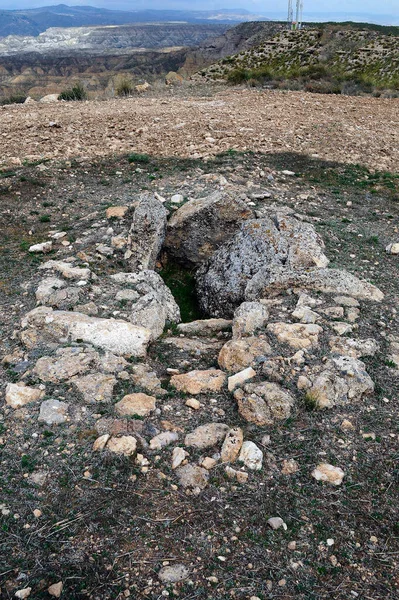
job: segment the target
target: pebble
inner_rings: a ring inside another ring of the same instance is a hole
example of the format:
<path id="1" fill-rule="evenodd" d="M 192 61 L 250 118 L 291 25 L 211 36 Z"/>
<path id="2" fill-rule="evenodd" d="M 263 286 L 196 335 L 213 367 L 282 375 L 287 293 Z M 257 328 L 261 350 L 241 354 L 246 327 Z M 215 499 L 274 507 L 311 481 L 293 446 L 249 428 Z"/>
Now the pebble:
<path id="1" fill-rule="evenodd" d="M 195 410 L 199 410 L 201 406 L 201 403 L 197 400 L 194 398 L 189 398 L 185 403 L 185 405 Z"/>
<path id="2" fill-rule="evenodd" d="M 22 600 L 29 597 L 32 589 L 31 587 L 29 587 L 19 590 L 15 593 L 15 597 L 21 600 Z"/>
<path id="3" fill-rule="evenodd" d="M 286 524 L 281 517 L 272 517 L 268 519 L 267 523 L 273 530 L 277 530 L 282 527 L 285 531 L 288 529 Z"/>
<path id="4" fill-rule="evenodd" d="M 48 590 L 49 595 L 54 597 L 58 599 L 61 595 L 63 590 L 63 582 L 61 581 L 56 583 L 49 586 Z"/>

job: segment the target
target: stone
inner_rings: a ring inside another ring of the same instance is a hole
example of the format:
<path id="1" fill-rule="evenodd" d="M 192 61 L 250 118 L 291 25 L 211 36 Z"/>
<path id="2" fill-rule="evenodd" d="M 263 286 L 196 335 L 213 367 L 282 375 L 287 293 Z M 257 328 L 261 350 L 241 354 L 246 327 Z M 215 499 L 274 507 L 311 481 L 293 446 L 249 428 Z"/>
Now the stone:
<path id="1" fill-rule="evenodd" d="M 197 400 L 194 398 L 189 398 L 185 403 L 185 405 L 194 410 L 199 410 L 201 407 L 201 403 Z"/>
<path id="2" fill-rule="evenodd" d="M 196 465 L 188 464 L 178 468 L 176 472 L 180 485 L 185 488 L 193 488 L 199 490 L 199 491 L 203 489 L 207 486 L 209 478 L 209 472 L 204 468 Z"/>
<path id="3" fill-rule="evenodd" d="M 355 428 L 352 422 L 347 419 L 344 419 L 341 423 L 341 429 L 344 431 L 350 431 L 355 429 Z"/>
<path id="4" fill-rule="evenodd" d="M 245 288 L 245 300 L 252 300 L 277 296 L 289 288 L 300 289 L 308 289 L 325 293 L 335 293 L 352 296 L 358 299 L 377 302 L 381 302 L 385 295 L 375 286 L 343 270 L 325 268 L 291 269 L 280 266 L 274 266 L 268 269 L 261 269 L 252 278 Z"/>
<path id="5" fill-rule="evenodd" d="M 232 463 L 236 461 L 239 455 L 244 439 L 244 435 L 242 429 L 237 427 L 237 428 L 230 429 L 227 433 L 221 448 L 221 458 L 222 462 L 228 462 Z"/>
<path id="6" fill-rule="evenodd" d="M 235 310 L 232 329 L 233 334 L 233 338 L 239 338 L 247 336 L 253 336 L 256 331 L 265 326 L 269 317 L 269 312 L 267 306 L 259 302 L 244 302 Z"/>
<path id="7" fill-rule="evenodd" d="M 226 331 L 231 329 L 232 324 L 232 320 L 222 319 L 208 319 L 204 320 L 199 320 L 187 323 L 181 323 L 177 325 L 177 330 L 181 333 L 185 335 L 208 335 L 217 333 L 221 331 Z"/>
<path id="8" fill-rule="evenodd" d="M 322 332 L 324 330 L 318 325 L 314 324 L 290 323 L 278 322 L 267 325 L 267 331 L 275 335 L 281 344 L 287 344 L 294 349 L 305 349 L 317 347 L 319 342 L 318 337 Z"/>
<path id="9" fill-rule="evenodd" d="M 172 458 L 172 469 L 174 470 L 180 466 L 183 462 L 189 455 L 187 451 L 180 447 L 176 447 L 173 449 Z"/>
<path id="10" fill-rule="evenodd" d="M 353 329 L 353 328 L 349 323 L 343 322 L 332 322 L 334 323 L 330 323 L 330 327 L 340 336 L 346 335 L 347 334 L 352 333 Z"/>
<path id="11" fill-rule="evenodd" d="M 374 390 L 374 384 L 367 372 L 364 363 L 356 359 L 349 356 L 333 356 L 325 365 L 321 372 L 316 373 L 314 377 L 311 377 L 312 384 L 307 393 L 308 400 L 312 402 L 317 409 L 330 408 L 336 405 L 343 405 L 347 404 L 351 401 L 360 401 L 364 395 L 372 394 Z"/>
<path id="12" fill-rule="evenodd" d="M 93 302 L 87 302 L 89 303 L 81 304 L 77 307 L 75 305 L 74 309 L 78 312 L 88 315 L 97 315 L 99 311 L 97 305 Z M 58 305 L 56 306 L 60 308 Z"/>
<path id="13" fill-rule="evenodd" d="M 42 381 L 56 383 L 70 379 L 76 375 L 81 374 L 85 372 L 94 365 L 98 357 L 97 353 L 93 351 L 89 351 L 80 347 L 59 348 L 54 356 L 45 356 L 38 359 L 33 369 L 33 373 L 39 377 Z"/>
<path id="14" fill-rule="evenodd" d="M 109 402 L 112 398 L 114 388 L 117 382 L 116 378 L 112 375 L 99 373 L 94 373 L 79 377 L 73 377 L 71 381 L 78 391 L 82 394 L 83 398 L 86 403 L 103 402 Z"/>
<path id="15" fill-rule="evenodd" d="M 28 251 L 31 253 L 41 253 L 45 254 L 50 252 L 52 249 L 53 245 L 52 241 L 47 241 L 30 246 Z"/>
<path id="16" fill-rule="evenodd" d="M 107 219 L 116 218 L 123 218 L 126 214 L 130 207 L 126 206 L 112 206 L 106 209 L 106 217 Z"/>
<path id="17" fill-rule="evenodd" d="M 181 204 L 183 201 L 184 203 L 184 196 L 181 194 L 175 194 L 170 198 L 171 203 L 176 204 Z"/>
<path id="18" fill-rule="evenodd" d="M 81 341 L 92 344 L 117 355 L 125 355 L 137 357 L 145 357 L 147 348 L 151 338 L 151 332 L 143 327 L 139 327 L 125 321 L 113 319 L 105 319 L 84 315 L 80 313 L 61 311 L 55 311 L 48 307 L 38 307 L 27 314 L 22 322 L 21 341 L 30 349 L 42 344 L 63 343 Z"/>
<path id="19" fill-rule="evenodd" d="M 46 95 L 40 99 L 39 100 L 40 103 L 54 103 L 59 101 L 59 94 L 50 94 Z"/>
<path id="20" fill-rule="evenodd" d="M 178 349 L 184 352 L 186 352 L 195 357 L 211 354 L 217 357 L 224 343 L 222 340 L 210 340 L 207 338 L 201 338 L 197 337 L 189 338 L 181 337 L 175 338 L 169 337 L 163 339 L 163 343 Z"/>
<path id="21" fill-rule="evenodd" d="M 261 450 L 251 441 L 245 441 L 242 446 L 238 461 L 243 462 L 246 467 L 251 470 L 261 470 L 262 466 L 263 458 L 263 454 Z"/>
<path id="22" fill-rule="evenodd" d="M 334 306 L 332 307 L 328 307 L 324 309 L 322 309 L 322 313 L 329 318 L 334 319 L 341 320 L 344 316 L 344 310 L 342 306 Z"/>
<path id="23" fill-rule="evenodd" d="M 395 255 L 399 254 L 399 243 L 390 243 L 386 248 L 386 252 L 390 254 Z"/>
<path id="24" fill-rule="evenodd" d="M 69 310 L 74 307 L 79 303 L 82 292 L 81 288 L 69 286 L 54 291 L 49 295 L 45 302 L 41 303 L 61 310 Z"/>
<path id="25" fill-rule="evenodd" d="M 118 250 L 122 250 L 126 248 L 128 243 L 127 237 L 125 237 L 121 235 L 117 236 L 113 236 L 111 239 L 111 244 L 112 248 L 114 248 Z"/>
<path id="26" fill-rule="evenodd" d="M 159 579 L 164 583 L 177 583 L 186 580 L 189 576 L 189 569 L 185 565 L 181 564 L 176 564 L 163 567 L 158 574 Z"/>
<path id="27" fill-rule="evenodd" d="M 374 338 L 360 339 L 334 337 L 329 339 L 329 345 L 332 353 L 347 356 L 354 358 L 360 358 L 366 356 L 374 356 L 379 349 L 379 345 Z"/>
<path id="28" fill-rule="evenodd" d="M 271 346 L 267 340 L 259 337 L 247 337 L 228 341 L 221 349 L 218 358 L 218 362 L 220 367 L 231 373 L 237 373 L 251 366 L 255 367 L 263 360 L 272 353 Z"/>
<path id="29" fill-rule="evenodd" d="M 137 364 L 132 367 L 132 380 L 135 385 L 156 396 L 161 396 L 167 393 L 166 390 L 162 389 L 162 385 L 160 380 L 154 371 L 152 371 L 150 366 L 146 364 Z"/>
<path id="30" fill-rule="evenodd" d="M 106 446 L 110 438 L 110 434 L 103 434 L 96 439 L 93 444 L 93 451 L 102 451 Z"/>
<path id="31" fill-rule="evenodd" d="M 113 256 L 114 252 L 114 249 L 111 247 L 105 244 L 100 244 L 96 246 L 96 252 L 102 255 L 103 256 L 109 257 Z"/>
<path id="32" fill-rule="evenodd" d="M 50 596 L 52 596 L 56 598 L 60 598 L 61 595 L 63 590 L 63 582 L 61 581 L 56 583 L 49 586 L 47 590 Z"/>
<path id="33" fill-rule="evenodd" d="M 295 309 L 292 313 L 292 317 L 296 320 L 302 323 L 307 324 L 312 324 L 317 322 L 321 317 L 317 312 L 313 311 L 308 307 L 304 306 L 300 306 Z"/>
<path id="34" fill-rule="evenodd" d="M 187 202 L 173 214 L 168 223 L 165 244 L 168 254 L 181 262 L 190 266 L 194 266 L 199 264 L 210 257 L 219 246 L 234 235 L 243 220 L 252 217 L 253 213 L 244 202 L 226 192 L 215 192 L 208 197 L 194 200 Z"/>
<path id="35" fill-rule="evenodd" d="M 246 421 L 254 423 L 259 426 L 269 425 L 273 424 L 275 420 L 282 420 L 289 417 L 295 400 L 291 393 L 280 387 L 277 383 L 269 382 L 263 382 L 259 383 L 251 383 L 244 385 L 242 389 L 238 389 L 234 392 L 234 396 L 237 401 L 239 413 Z"/>
<path id="36" fill-rule="evenodd" d="M 48 269 L 54 270 L 58 272 L 67 279 L 78 280 L 89 280 L 91 277 L 91 272 L 89 268 L 79 267 L 74 267 L 71 263 L 60 261 L 51 260 L 39 266 L 39 269 L 49 270 Z"/>
<path id="37" fill-rule="evenodd" d="M 129 233 L 127 246 L 129 254 L 128 262 L 129 266 L 132 271 L 141 270 L 154 269 L 164 241 L 167 221 L 167 212 L 163 204 L 152 195 L 149 194 L 142 197 L 135 209 L 132 224 Z"/>
<path id="38" fill-rule="evenodd" d="M 206 469 L 209 470 L 216 466 L 217 462 L 218 461 L 213 458 L 209 457 L 205 457 L 201 463 L 201 466 Z"/>
<path id="39" fill-rule="evenodd" d="M 19 590 L 15 593 L 15 597 L 21 600 L 25 599 L 29 597 L 32 589 L 31 587 L 27 587 Z"/>
<path id="40" fill-rule="evenodd" d="M 177 323 L 181 321 L 180 310 L 170 290 L 165 284 L 159 274 L 151 270 L 144 270 L 139 273 L 117 273 L 110 276 L 110 280 L 134 290 L 139 293 L 139 299 L 132 304 L 131 311 L 129 318 L 130 322 L 138 326 L 148 328 L 151 332 L 151 339 L 155 340 L 162 334 L 167 323 Z"/>
<path id="41" fill-rule="evenodd" d="M 359 301 L 354 298 L 347 296 L 337 296 L 333 298 L 333 299 L 336 304 L 347 307 L 359 307 Z"/>
<path id="42" fill-rule="evenodd" d="M 281 528 L 282 528 L 286 531 L 287 530 L 287 526 L 286 524 L 281 517 L 272 517 L 268 519 L 267 523 L 273 530 L 277 530 Z"/>
<path id="43" fill-rule="evenodd" d="M 69 408 L 67 403 L 60 401 L 56 399 L 52 399 L 41 402 L 40 410 L 38 420 L 39 422 L 43 422 L 49 425 L 57 425 L 65 423 L 68 419 L 67 413 Z"/>
<path id="44" fill-rule="evenodd" d="M 295 473 L 299 471 L 299 466 L 297 462 L 293 459 L 288 459 L 290 460 L 285 460 L 283 461 L 283 465 L 281 470 L 282 474 L 287 475 L 295 474 Z"/>
<path id="45" fill-rule="evenodd" d="M 32 402 L 36 402 L 44 396 L 45 392 L 42 390 L 25 385 L 23 382 L 20 382 L 15 384 L 11 383 L 7 384 L 5 394 L 5 400 L 7 405 L 15 409 L 20 408 Z"/>
<path id="46" fill-rule="evenodd" d="M 266 274 L 274 264 L 285 270 L 314 267 L 326 267 L 328 260 L 323 253 L 324 243 L 312 226 L 282 212 L 271 211 L 270 216 L 259 219 L 251 219 L 244 222 L 238 232 L 229 240 L 219 247 L 207 263 L 201 266 L 197 274 L 197 290 L 201 308 L 205 313 L 213 316 L 229 318 L 237 307 L 245 300 L 256 300 L 268 295 L 247 296 L 246 290 L 258 273 L 264 270 Z"/>
<path id="47" fill-rule="evenodd" d="M 312 384 L 312 382 L 305 376 L 301 375 L 298 377 L 297 386 L 298 390 L 305 390 L 310 388 Z"/>
<path id="48" fill-rule="evenodd" d="M 190 433 L 185 436 L 185 446 L 192 447 L 199 449 L 204 449 L 212 447 L 223 441 L 229 429 L 229 428 L 226 424 L 220 423 L 207 423 L 209 424 L 202 425 L 198 427 Z"/>
<path id="49" fill-rule="evenodd" d="M 237 387 L 242 385 L 244 383 L 256 376 L 256 372 L 251 366 L 245 369 L 228 378 L 228 389 L 231 393 Z"/>
<path id="50" fill-rule="evenodd" d="M 66 285 L 64 281 L 58 278 L 54 277 L 49 277 L 42 280 L 39 285 L 37 289 L 35 294 L 38 304 L 47 304 L 49 299 L 53 293 L 55 291 L 62 288 Z"/>
<path id="51" fill-rule="evenodd" d="M 115 409 L 118 415 L 123 416 L 132 416 L 137 415 L 143 417 L 147 416 L 156 409 L 156 401 L 155 397 L 147 395 L 143 393 L 134 393 L 124 396 L 121 400 L 115 404 Z"/>
<path id="52" fill-rule="evenodd" d="M 113 453 L 122 454 L 126 456 L 131 456 L 135 453 L 137 445 L 137 441 L 135 437 L 127 435 L 123 436 L 110 438 L 107 444 L 107 449 Z"/>
<path id="53" fill-rule="evenodd" d="M 159 434 L 152 438 L 150 442 L 149 446 L 151 450 L 158 450 L 163 448 L 178 440 L 179 436 L 177 432 L 170 431 L 166 431 Z"/>
<path id="54" fill-rule="evenodd" d="M 312 476 L 318 481 L 327 482 L 337 486 L 341 484 L 344 476 L 344 471 L 340 468 L 327 463 L 319 463 L 312 473 Z"/>
<path id="55" fill-rule="evenodd" d="M 219 392 L 223 387 L 226 381 L 226 375 L 222 371 L 215 369 L 203 370 L 205 371 L 196 370 L 186 373 L 172 376 L 172 377 L 169 383 L 179 391 L 195 395 L 202 393 L 213 392 Z"/>

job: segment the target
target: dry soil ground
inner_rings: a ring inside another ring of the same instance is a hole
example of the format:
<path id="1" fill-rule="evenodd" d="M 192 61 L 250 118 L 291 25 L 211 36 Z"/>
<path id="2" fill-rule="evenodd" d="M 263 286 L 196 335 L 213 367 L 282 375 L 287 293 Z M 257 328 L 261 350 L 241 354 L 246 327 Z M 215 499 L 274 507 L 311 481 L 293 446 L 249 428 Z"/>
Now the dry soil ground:
<path id="1" fill-rule="evenodd" d="M 127 99 L 85 103 L 37 104 L 4 107 L 0 112 L 0 164 L 12 164 L 25 159 L 103 156 L 132 151 L 144 152 L 158 156 L 203 157 L 231 149 L 267 152 L 296 152 L 318 156 L 322 159 L 361 164 L 382 170 L 397 170 L 399 163 L 399 99 L 384 99 L 313 94 L 308 93 L 227 89 L 210 97 L 166 96 L 153 98 L 145 96 Z"/>
<path id="2" fill-rule="evenodd" d="M 1 111 L 1 157 L 7 165 L 10 157 L 56 156 L 57 161 L 17 164 L 0 172 L 0 354 L 5 356 L 20 346 L 15 332 L 23 315 L 36 305 L 31 283 L 38 283 L 40 262 L 80 252 L 77 239 L 84 237 L 90 268 L 100 274 L 125 268 L 123 260 L 109 260 L 95 253 L 99 235 L 117 223 L 105 220 L 106 206 L 132 203 L 140 191 L 152 189 L 169 199 L 176 192 L 187 198 L 198 198 L 219 187 L 220 176 L 226 177 L 228 188 L 250 201 L 254 193 L 267 192 L 266 202 L 288 205 L 309 218 L 325 240 L 332 267 L 344 268 L 378 285 L 387 296 L 381 305 L 363 306 L 358 337 L 375 337 L 381 350 L 365 363 L 377 389 L 363 402 L 326 411 L 313 411 L 299 398 L 291 417 L 277 425 L 261 428 L 245 424 L 245 433 L 265 451 L 265 468 L 243 486 L 227 480 L 222 469 L 215 469 L 207 489 L 198 497 L 186 495 L 176 484 L 168 450 L 157 460 L 153 455 L 147 476 L 131 458 L 92 453 L 95 420 L 49 428 L 38 423 L 36 405 L 15 412 L 5 405 L 2 385 L 0 407 L 0 598 L 11 600 L 18 589 L 32 587 L 31 600 L 49 600 L 48 586 L 60 580 L 64 583 L 63 599 L 100 600 L 179 598 L 186 600 L 249 600 L 253 595 L 263 600 L 385 600 L 398 598 L 398 416 L 399 372 L 389 359 L 388 334 L 398 335 L 399 258 L 385 253 L 386 244 L 398 240 L 399 194 L 398 175 L 372 172 L 349 163 L 352 159 L 376 168 L 380 165 L 395 171 L 398 163 L 397 101 L 288 94 L 229 91 L 212 98 L 179 100 L 146 99 L 94 104 L 12 107 Z M 206 396 L 199 398 L 205 407 L 194 415 L 184 404 L 185 399 L 171 390 L 165 401 L 173 407 L 166 417 L 184 430 L 219 417 Z M 166 367 L 180 368 L 183 361 L 195 368 L 209 366 L 209 358 L 176 353 L 158 346 L 151 351 L 149 361 L 167 386 Z M 211 133 L 217 141 L 205 151 L 231 150 L 210 160 L 153 157 L 144 162 L 129 163 L 126 155 L 93 158 L 92 154 L 117 154 L 135 149 L 165 155 L 202 153 L 205 136 Z M 164 274 L 189 320 L 197 316 L 192 298 L 186 292 L 192 276 L 172 269 Z M 310 472 L 321 458 L 345 469 L 344 485 L 330 488 L 311 479 Z M 58 247 L 48 256 L 32 256 L 26 251 L 31 243 L 43 241 L 55 230 L 67 231 L 70 247 Z M 157 578 L 164 561 L 183 563 L 190 569 L 190 579 L 178 585 L 164 585 Z M 30 355 L 18 366 L 0 364 L 0 377 L 5 383 L 20 380 L 22 369 L 31 369 L 38 356 Z M 243 426 L 231 397 L 226 392 L 217 397 L 217 410 L 224 410 L 229 423 Z M 282 516 L 289 529 L 273 531 L 265 524 L 270 516 Z M 81 402 L 67 382 L 57 389 L 71 404 Z M 296 459 L 300 469 L 290 476 L 282 473 L 283 460 Z M 269 154 L 232 152 L 233 145 L 251 147 L 254 143 Z M 293 115 L 303 118 L 302 139 L 295 137 Z M 341 160 L 334 163 L 304 156 L 305 151 Z M 112 414 L 113 405 L 95 407 L 104 416 Z M 342 419 L 349 419 L 355 428 L 348 431 L 341 428 Z M 144 130 L 141 138 L 127 135 L 140 128 Z M 264 435 L 270 435 L 270 444 L 261 446 Z M 57 121 L 61 128 L 48 127 L 50 121 Z M 263 117 L 264 131 L 255 122 Z M 281 173 L 288 168 L 296 177 Z"/>

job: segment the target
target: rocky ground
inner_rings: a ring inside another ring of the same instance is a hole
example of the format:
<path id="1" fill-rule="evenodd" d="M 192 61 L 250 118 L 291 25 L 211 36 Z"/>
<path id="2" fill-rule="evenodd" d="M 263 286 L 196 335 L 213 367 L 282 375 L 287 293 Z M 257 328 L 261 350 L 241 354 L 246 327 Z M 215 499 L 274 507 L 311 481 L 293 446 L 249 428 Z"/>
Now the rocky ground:
<path id="1" fill-rule="evenodd" d="M 226 152 L 211 158 L 156 158 L 145 155 L 98 158 L 82 156 L 26 163 L 2 170 L 0 184 L 2 237 L 0 251 L 2 391 L 0 431 L 1 473 L 0 589 L 3 598 L 154 598 L 243 599 L 396 598 L 398 593 L 397 464 L 397 409 L 399 350 L 398 311 L 398 175 L 291 153 Z M 377 168 L 381 157 L 368 151 L 363 161 Z M 330 157 L 350 155 L 350 147 L 340 145 Z M 25 159 L 22 144 L 10 154 Z M 373 118 L 386 108 L 376 102 Z M 180 154 L 186 142 L 180 128 Z"/>
<path id="2" fill-rule="evenodd" d="M 186 89 L 164 92 L 158 97 L 140 97 L 99 102 L 14 105 L 1 107 L 0 116 L 0 164 L 11 167 L 25 160 L 102 156 L 132 151 L 149 153 L 157 156 L 205 158 L 230 149 L 259 151 L 264 153 L 283 152 L 295 152 L 341 162 L 360 163 L 371 168 L 394 171 L 398 169 L 399 160 L 398 119 L 399 99 L 381 99 L 366 97 L 344 97 L 308 93 L 226 89 L 216 94 L 211 88 L 193 88 L 193 96 L 189 96 Z"/>

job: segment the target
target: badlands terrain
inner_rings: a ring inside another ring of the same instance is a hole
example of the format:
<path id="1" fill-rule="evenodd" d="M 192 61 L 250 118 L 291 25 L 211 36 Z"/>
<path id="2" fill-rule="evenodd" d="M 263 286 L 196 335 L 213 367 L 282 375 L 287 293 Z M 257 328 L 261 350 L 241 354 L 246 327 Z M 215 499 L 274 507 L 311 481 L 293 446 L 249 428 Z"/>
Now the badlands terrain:
<path id="1" fill-rule="evenodd" d="M 0 355 L 1 396 L 0 401 L 0 598 L 133 599 L 244 600 L 395 599 L 398 595 L 398 450 L 399 332 L 398 301 L 399 251 L 398 100 L 198 86 L 117 101 L 17 105 L 0 108 Z"/>

